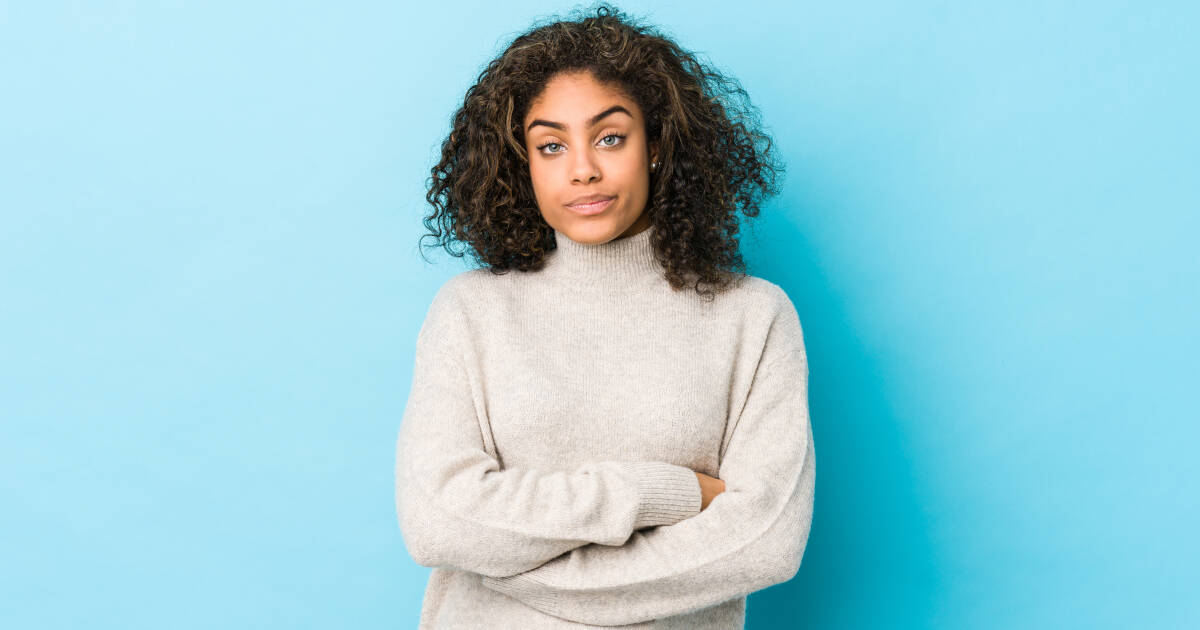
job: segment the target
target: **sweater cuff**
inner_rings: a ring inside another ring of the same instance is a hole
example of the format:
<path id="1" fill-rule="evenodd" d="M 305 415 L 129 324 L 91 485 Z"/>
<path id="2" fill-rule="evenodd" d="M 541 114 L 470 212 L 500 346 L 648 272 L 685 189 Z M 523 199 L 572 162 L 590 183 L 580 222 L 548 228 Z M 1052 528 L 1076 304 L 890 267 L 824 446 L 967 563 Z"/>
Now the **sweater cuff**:
<path id="1" fill-rule="evenodd" d="M 634 530 L 661 525 L 670 525 L 694 516 L 701 511 L 702 496 L 699 481 L 695 473 L 689 468 L 664 462 L 626 462 L 627 469 L 636 477 L 639 496 L 638 508 L 634 524 Z"/>
<path id="2" fill-rule="evenodd" d="M 557 594 L 543 584 L 523 573 L 519 573 L 514 575 L 501 577 L 487 576 L 480 576 L 483 586 L 521 601 L 542 612 L 553 615 L 561 615 L 558 606 Z"/>

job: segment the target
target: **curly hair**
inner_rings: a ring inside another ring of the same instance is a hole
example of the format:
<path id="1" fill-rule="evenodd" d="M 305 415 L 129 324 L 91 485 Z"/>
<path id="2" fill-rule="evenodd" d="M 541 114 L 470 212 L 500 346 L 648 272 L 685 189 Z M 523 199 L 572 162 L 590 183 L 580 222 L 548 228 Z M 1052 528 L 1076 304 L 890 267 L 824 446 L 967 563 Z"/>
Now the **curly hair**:
<path id="1" fill-rule="evenodd" d="M 605 2 L 578 19 L 538 25 L 520 35 L 482 70 L 452 118 L 452 130 L 442 144 L 440 161 L 432 168 L 426 198 L 434 210 L 422 221 L 429 231 L 421 240 L 432 237 L 452 255 L 461 258 L 465 253 L 452 248 L 455 241 L 472 249 L 477 262 L 497 274 L 513 269 L 530 272 L 542 268 L 545 256 L 556 247 L 553 230 L 541 215 L 535 199 L 521 122 L 550 79 L 562 72 L 588 71 L 600 82 L 620 87 L 643 110 L 648 142 L 657 142 L 659 167 L 651 176 L 647 208 L 653 231 L 651 243 L 673 290 L 691 286 L 708 299 L 747 271 L 738 247 L 739 213 L 757 218 L 762 200 L 777 193 L 776 176 L 784 170 L 771 151 L 772 140 L 760 128 L 758 112 L 739 83 L 712 68 L 656 30 L 632 20 Z"/>

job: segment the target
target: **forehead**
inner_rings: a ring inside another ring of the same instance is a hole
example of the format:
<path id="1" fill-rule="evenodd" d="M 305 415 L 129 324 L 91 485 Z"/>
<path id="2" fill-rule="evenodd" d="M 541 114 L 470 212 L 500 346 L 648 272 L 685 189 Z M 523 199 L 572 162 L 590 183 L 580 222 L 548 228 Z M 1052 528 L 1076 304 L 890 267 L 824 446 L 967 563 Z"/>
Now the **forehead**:
<path id="1" fill-rule="evenodd" d="M 636 104 L 619 85 L 599 82 L 589 72 L 573 72 L 557 74 L 549 80 L 541 93 L 531 103 L 525 117 L 526 124 L 535 117 L 550 119 L 573 125 L 589 118 L 607 106 L 619 104 L 625 106 L 636 118 L 641 116 Z"/>

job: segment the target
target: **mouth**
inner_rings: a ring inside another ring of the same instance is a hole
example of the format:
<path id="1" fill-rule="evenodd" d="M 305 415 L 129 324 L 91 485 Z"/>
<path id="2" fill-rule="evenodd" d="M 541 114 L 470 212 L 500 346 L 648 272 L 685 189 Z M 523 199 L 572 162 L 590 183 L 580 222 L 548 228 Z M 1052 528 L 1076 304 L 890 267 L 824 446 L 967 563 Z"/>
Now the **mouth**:
<path id="1" fill-rule="evenodd" d="M 615 196 L 605 199 L 589 203 L 584 203 L 572 205 L 565 205 L 568 209 L 576 213 L 584 215 L 589 215 L 598 214 L 608 208 L 615 199 Z"/>

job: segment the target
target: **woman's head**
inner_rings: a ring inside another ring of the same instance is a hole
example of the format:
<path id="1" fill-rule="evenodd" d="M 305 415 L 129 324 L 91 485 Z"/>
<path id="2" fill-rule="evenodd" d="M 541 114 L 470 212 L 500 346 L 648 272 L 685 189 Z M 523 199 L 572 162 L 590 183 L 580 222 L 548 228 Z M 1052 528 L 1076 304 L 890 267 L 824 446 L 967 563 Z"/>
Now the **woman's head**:
<path id="1" fill-rule="evenodd" d="M 530 103 L 522 123 L 530 179 L 539 211 L 546 223 L 580 243 L 603 243 L 650 227 L 649 213 L 645 212 L 649 193 L 650 166 L 656 159 L 647 141 L 644 119 L 640 106 L 618 85 L 600 82 L 588 70 L 561 72 L 550 78 L 542 92 Z"/>
<path id="2" fill-rule="evenodd" d="M 434 209 L 424 223 L 453 256 L 452 242 L 468 245 L 477 261 L 496 272 L 537 270 L 554 244 L 555 229 L 580 242 L 599 243 L 653 227 L 651 242 L 673 288 L 691 285 L 706 295 L 708 286 L 724 286 L 744 265 L 738 249 L 739 213 L 755 218 L 763 198 L 776 193 L 775 176 L 783 167 L 773 162 L 770 139 L 757 128 L 755 112 L 735 80 L 723 76 L 667 38 L 628 19 L 605 4 L 592 15 L 536 27 L 519 36 L 483 70 L 456 113 L 431 178 L 427 198 Z M 571 201 L 590 194 L 614 198 L 600 213 L 586 216 L 567 207 Z"/>

